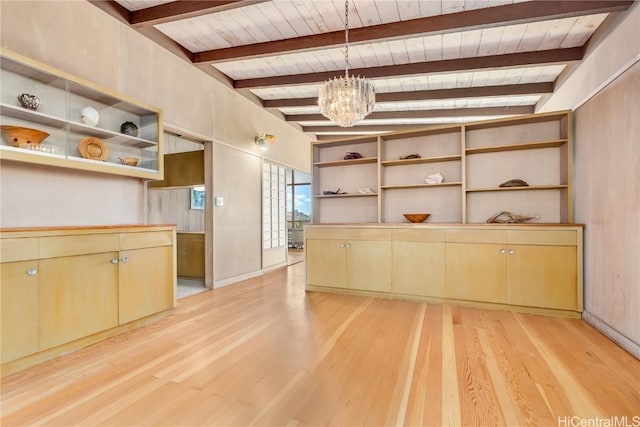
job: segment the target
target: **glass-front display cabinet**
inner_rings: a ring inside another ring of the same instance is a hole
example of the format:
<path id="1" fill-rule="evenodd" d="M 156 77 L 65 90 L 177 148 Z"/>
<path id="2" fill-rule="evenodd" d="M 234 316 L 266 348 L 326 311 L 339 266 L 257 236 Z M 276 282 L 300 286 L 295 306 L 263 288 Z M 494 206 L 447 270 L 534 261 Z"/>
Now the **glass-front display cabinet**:
<path id="1" fill-rule="evenodd" d="M 2 50 L 0 77 L 0 159 L 62 167 L 156 180 L 163 178 L 162 134 L 162 114 L 161 110 L 58 70 L 8 51 Z"/>

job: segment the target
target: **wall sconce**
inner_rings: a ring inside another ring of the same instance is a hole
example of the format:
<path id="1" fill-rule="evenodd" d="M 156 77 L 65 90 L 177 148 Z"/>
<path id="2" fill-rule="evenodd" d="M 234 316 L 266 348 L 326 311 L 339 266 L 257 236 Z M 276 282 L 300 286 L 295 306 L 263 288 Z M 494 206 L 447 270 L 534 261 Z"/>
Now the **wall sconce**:
<path id="1" fill-rule="evenodd" d="M 275 142 L 277 136 L 273 135 L 264 133 L 259 136 L 254 137 L 254 142 L 262 151 L 266 151 L 268 148 L 267 142 L 271 144 Z"/>

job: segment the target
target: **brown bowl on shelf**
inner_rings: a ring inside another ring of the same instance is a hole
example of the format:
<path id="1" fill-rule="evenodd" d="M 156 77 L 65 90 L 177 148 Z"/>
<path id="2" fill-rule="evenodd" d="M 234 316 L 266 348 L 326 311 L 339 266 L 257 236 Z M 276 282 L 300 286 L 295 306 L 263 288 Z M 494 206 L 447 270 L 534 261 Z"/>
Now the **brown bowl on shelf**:
<path id="1" fill-rule="evenodd" d="M 49 133 L 35 129 L 16 126 L 2 125 L 0 128 L 4 139 L 11 145 L 15 147 L 26 148 L 30 148 L 39 144 L 50 135 Z"/>
<path id="2" fill-rule="evenodd" d="M 419 213 L 415 214 L 403 214 L 406 219 L 413 223 L 421 223 L 425 221 L 430 215 L 429 213 Z"/>
<path id="3" fill-rule="evenodd" d="M 129 166 L 137 166 L 138 161 L 139 159 L 135 157 L 124 157 L 126 158 L 119 157 L 121 164 Z"/>

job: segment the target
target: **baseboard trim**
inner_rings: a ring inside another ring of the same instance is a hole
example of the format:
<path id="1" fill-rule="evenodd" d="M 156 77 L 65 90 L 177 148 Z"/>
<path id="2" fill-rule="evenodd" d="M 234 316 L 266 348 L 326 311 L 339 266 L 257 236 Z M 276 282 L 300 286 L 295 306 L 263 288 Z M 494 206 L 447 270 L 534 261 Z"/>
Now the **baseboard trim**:
<path id="1" fill-rule="evenodd" d="M 598 317 L 586 311 L 583 314 L 583 320 L 584 320 L 596 329 L 632 355 L 636 358 L 640 360 L 640 345 L 634 342 L 616 330 Z"/>
<path id="2" fill-rule="evenodd" d="M 240 275 L 217 281 L 214 282 L 214 289 L 221 288 L 241 281 L 253 278 L 259 276 L 263 274 L 262 270 L 251 272 Z"/>

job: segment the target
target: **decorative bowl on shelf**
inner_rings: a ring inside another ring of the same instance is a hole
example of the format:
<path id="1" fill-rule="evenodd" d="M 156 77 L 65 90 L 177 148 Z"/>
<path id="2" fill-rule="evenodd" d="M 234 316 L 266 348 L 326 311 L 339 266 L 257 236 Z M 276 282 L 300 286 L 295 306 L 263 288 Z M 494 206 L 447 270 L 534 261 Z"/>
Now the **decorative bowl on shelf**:
<path id="1" fill-rule="evenodd" d="M 108 158 L 109 150 L 105 142 L 98 138 L 92 137 L 85 137 L 80 141 L 79 146 L 79 151 L 82 157 L 93 160 L 105 161 Z"/>
<path id="2" fill-rule="evenodd" d="M 82 122 L 88 125 L 93 126 L 97 126 L 99 119 L 99 114 L 97 110 L 90 106 L 86 106 L 81 111 L 81 118 Z"/>
<path id="3" fill-rule="evenodd" d="M 128 166 L 137 166 L 139 159 L 135 157 L 119 157 L 121 164 Z"/>
<path id="4" fill-rule="evenodd" d="M 50 135 L 49 133 L 35 129 L 16 126 L 2 125 L 0 128 L 4 139 L 11 145 L 15 147 L 31 149 L 33 147 L 39 144 Z"/>
<path id="5" fill-rule="evenodd" d="M 128 121 L 121 124 L 120 129 L 121 133 L 127 135 L 135 137 L 139 136 L 138 135 L 138 128 L 136 124 L 132 122 Z"/>
<path id="6" fill-rule="evenodd" d="M 416 213 L 410 214 L 406 213 L 408 214 L 403 214 L 406 219 L 413 223 L 421 223 L 425 221 L 430 215 L 430 213 Z"/>
<path id="7" fill-rule="evenodd" d="M 19 95 L 18 94 L 17 98 L 22 106 L 24 108 L 32 110 L 36 110 L 39 106 L 41 101 L 40 100 L 37 96 L 29 94 L 24 93 Z"/>

